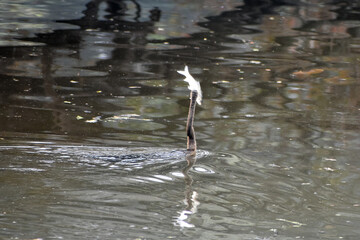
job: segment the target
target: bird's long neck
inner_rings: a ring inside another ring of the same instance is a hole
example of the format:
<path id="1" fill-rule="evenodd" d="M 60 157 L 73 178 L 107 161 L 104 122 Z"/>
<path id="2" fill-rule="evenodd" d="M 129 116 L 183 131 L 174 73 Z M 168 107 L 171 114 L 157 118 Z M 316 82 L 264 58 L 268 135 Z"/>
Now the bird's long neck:
<path id="1" fill-rule="evenodd" d="M 187 135 L 187 150 L 190 151 L 195 152 L 196 150 L 196 143 L 195 132 L 193 127 L 194 117 L 195 113 L 196 101 L 198 94 L 198 92 L 196 91 L 191 91 L 190 96 L 190 103 L 186 129 Z"/>

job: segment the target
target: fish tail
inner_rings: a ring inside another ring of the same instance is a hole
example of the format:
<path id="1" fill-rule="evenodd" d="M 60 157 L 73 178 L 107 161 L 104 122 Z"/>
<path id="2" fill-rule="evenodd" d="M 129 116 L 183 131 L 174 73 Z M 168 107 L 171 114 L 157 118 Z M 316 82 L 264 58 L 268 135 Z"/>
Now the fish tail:
<path id="1" fill-rule="evenodd" d="M 177 71 L 178 73 L 185 76 L 185 77 L 189 77 L 190 76 L 191 78 L 190 72 L 189 74 L 188 66 L 185 66 L 184 71 Z"/>

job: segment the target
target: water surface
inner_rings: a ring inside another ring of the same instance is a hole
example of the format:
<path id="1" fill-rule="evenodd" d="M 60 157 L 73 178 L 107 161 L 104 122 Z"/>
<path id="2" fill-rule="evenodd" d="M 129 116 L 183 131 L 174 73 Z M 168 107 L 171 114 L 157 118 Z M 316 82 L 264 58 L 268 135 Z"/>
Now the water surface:
<path id="1" fill-rule="evenodd" d="M 358 239 L 360 220 L 360 164 L 358 160 L 360 145 L 359 50 L 360 4 L 356 1 L 226 1 L 153 1 L 41 1 L 37 4 L 24 0 L 15 2 L 2 2 L 0 33 L 0 180 L 0 237 L 4 239 L 296 239 Z M 181 70 L 186 63 L 194 77 L 200 80 L 204 95 L 203 105 L 196 107 L 195 128 L 199 148 L 195 165 L 187 168 L 185 126 L 189 101 L 189 91 L 176 70 Z"/>

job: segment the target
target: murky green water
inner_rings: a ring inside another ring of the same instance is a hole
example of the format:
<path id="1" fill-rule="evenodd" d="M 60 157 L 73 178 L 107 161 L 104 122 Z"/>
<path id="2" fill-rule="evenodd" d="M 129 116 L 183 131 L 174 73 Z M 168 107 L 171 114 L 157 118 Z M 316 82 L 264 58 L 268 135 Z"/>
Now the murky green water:
<path id="1" fill-rule="evenodd" d="M 31 0 L 1 2 L 0 50 L 0 239 L 347 239 L 357 239 L 360 234 L 360 79 L 360 1 L 154 1 L 38 1 L 35 5 Z M 193 76 L 200 80 L 204 95 L 203 105 L 197 107 L 195 127 L 198 144 L 197 162 L 189 169 L 185 169 L 187 162 L 182 150 L 186 148 L 185 124 L 189 101 L 189 90 L 176 70 L 181 70 L 187 63 Z"/>

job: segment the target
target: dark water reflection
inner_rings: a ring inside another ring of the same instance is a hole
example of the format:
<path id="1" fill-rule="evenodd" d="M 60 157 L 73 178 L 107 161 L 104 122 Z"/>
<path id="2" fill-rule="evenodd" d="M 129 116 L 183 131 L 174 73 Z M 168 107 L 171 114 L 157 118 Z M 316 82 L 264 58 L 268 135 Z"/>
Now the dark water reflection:
<path id="1" fill-rule="evenodd" d="M 48 1 L 38 4 L 25 1 L 2 3 L 0 33 L 0 170 L 1 188 L 0 237 L 6 239 L 196 239 L 358 239 L 360 219 L 360 165 L 358 161 L 360 142 L 360 88 L 359 84 L 360 34 L 360 3 L 356 1 L 160 1 Z M 199 149 L 196 164 L 185 169 L 187 162 L 180 150 L 185 148 L 185 127 L 189 92 L 176 71 L 182 68 L 187 63 L 193 75 L 200 80 L 204 94 L 204 104 L 197 108 L 195 126 Z"/>

